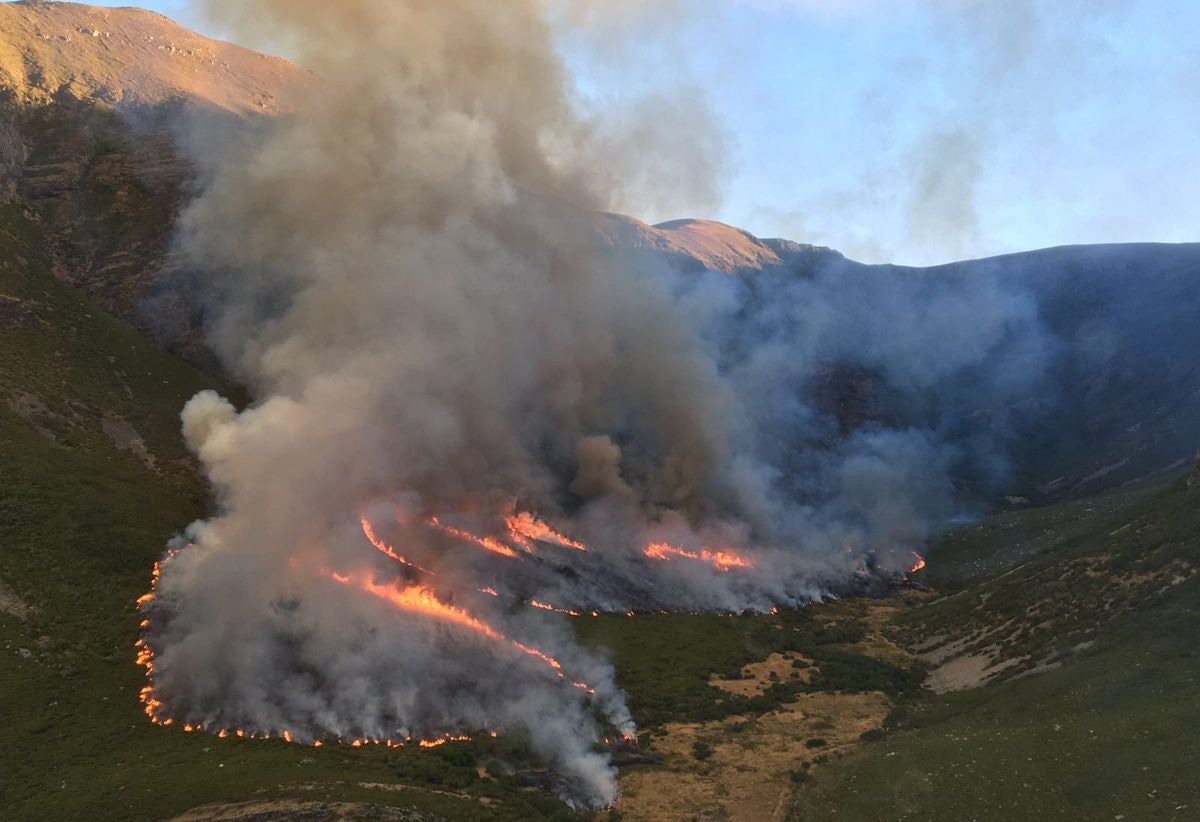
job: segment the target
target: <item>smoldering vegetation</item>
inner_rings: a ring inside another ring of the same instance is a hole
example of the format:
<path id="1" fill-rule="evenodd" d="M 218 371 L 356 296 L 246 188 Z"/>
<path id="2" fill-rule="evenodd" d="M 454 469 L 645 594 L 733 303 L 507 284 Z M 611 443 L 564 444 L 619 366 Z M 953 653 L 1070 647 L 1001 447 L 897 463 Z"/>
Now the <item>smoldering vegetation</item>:
<path id="1" fill-rule="evenodd" d="M 975 495 L 1003 482 L 1012 430 L 1005 414 L 1042 381 L 1056 349 L 1030 293 L 1003 278 L 887 272 L 830 262 L 812 276 L 781 269 L 754 278 L 678 271 L 598 249 L 592 214 L 623 196 L 608 169 L 631 167 L 630 142 L 579 116 L 541 3 L 272 0 L 252 6 L 252 15 L 326 82 L 298 115 L 206 146 L 200 192 L 181 220 L 179 248 L 207 277 L 211 345 L 254 397 L 241 411 L 213 393 L 198 394 L 183 410 L 183 430 L 215 489 L 215 514 L 188 527 L 145 608 L 152 666 L 149 713 L 213 729 L 246 728 L 296 739 L 403 739 L 520 728 L 572 783 L 565 799 L 598 806 L 615 798 L 614 768 L 592 746 L 602 733 L 635 733 L 609 664 L 577 646 L 566 620 L 545 610 L 741 610 L 798 604 L 846 589 L 856 579 L 900 576 L 929 535 Z M 670 146 L 675 153 L 716 144 L 699 137 Z"/>

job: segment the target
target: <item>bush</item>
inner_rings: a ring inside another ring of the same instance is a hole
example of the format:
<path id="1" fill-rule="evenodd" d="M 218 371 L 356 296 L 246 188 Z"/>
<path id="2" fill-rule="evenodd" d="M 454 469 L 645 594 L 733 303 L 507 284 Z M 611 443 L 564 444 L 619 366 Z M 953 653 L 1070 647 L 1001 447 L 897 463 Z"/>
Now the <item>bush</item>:
<path id="1" fill-rule="evenodd" d="M 806 782 L 809 777 L 808 772 L 804 770 L 798 770 L 790 772 L 790 778 L 793 783 L 798 785 Z"/>
<path id="2" fill-rule="evenodd" d="M 698 739 L 694 744 L 692 749 L 693 757 L 699 761 L 707 760 L 713 753 L 712 747 L 707 743 Z"/>
<path id="3" fill-rule="evenodd" d="M 805 744 L 806 748 L 813 749 L 825 747 L 828 742 L 824 739 L 819 737 L 815 737 L 807 740 Z"/>

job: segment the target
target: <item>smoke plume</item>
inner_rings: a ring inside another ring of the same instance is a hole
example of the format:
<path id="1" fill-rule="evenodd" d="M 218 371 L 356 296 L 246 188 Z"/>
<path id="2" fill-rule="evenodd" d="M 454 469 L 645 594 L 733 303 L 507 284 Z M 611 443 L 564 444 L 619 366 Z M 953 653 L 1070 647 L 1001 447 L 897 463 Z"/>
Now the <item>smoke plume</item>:
<path id="1" fill-rule="evenodd" d="M 959 282 L 948 276 L 905 277 L 832 263 L 814 277 L 779 270 L 748 278 L 677 272 L 600 251 L 592 213 L 627 195 L 609 170 L 632 166 L 629 155 L 604 162 L 604 152 L 630 148 L 576 112 L 545 10 L 537 0 L 490 3 L 473 0 L 272 0 L 222 7 L 231 16 L 246 11 L 324 81 L 304 111 L 221 147 L 179 229 L 182 250 L 211 277 L 211 344 L 254 397 L 243 411 L 208 391 L 182 409 L 183 431 L 215 490 L 216 513 L 189 527 L 145 605 L 152 670 L 146 712 L 212 730 L 238 728 L 297 740 L 405 739 L 521 729 L 570 781 L 564 797 L 577 805 L 599 806 L 615 798 L 614 769 L 593 744 L 604 733 L 636 733 L 609 664 L 576 644 L 563 611 L 681 608 L 732 610 L 803 604 L 877 571 L 898 575 L 935 527 L 953 513 L 958 485 L 1002 473 L 1003 415 L 1038 378 L 1050 350 L 1032 302 L 999 280 Z"/>

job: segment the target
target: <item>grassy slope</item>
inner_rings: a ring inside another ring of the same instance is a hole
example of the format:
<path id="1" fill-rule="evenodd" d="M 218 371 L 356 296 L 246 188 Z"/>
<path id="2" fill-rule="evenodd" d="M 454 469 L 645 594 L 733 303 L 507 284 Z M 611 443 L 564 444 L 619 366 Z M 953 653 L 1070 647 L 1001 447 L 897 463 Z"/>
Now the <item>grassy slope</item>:
<path id="1" fill-rule="evenodd" d="M 22 299 L 42 321 L 0 325 L 0 583 L 34 609 L 24 620 L 0 610 L 0 806 L 6 819 L 156 819 L 207 802 L 284 794 L 369 800 L 428 810 L 452 818 L 524 819 L 562 814 L 561 804 L 501 782 L 479 780 L 471 763 L 495 755 L 520 757 L 519 743 L 489 740 L 438 749 L 433 757 L 416 752 L 337 748 L 309 749 L 280 743 L 224 740 L 151 726 L 141 714 L 136 695 L 144 680 L 133 659 L 138 620 L 133 601 L 146 589 L 149 569 L 170 535 L 205 510 L 206 494 L 180 441 L 176 411 L 197 390 L 214 382 L 99 310 L 48 274 L 36 226 L 12 206 L 0 206 L 0 294 Z M 154 471 L 135 454 L 117 447 L 101 425 L 114 414 L 131 424 L 157 462 Z M 385 797 L 353 787 L 358 782 L 406 783 L 428 788 Z M 496 794 L 495 806 L 482 807 L 476 797 Z"/>
<path id="2" fill-rule="evenodd" d="M 1002 659 L 1029 659 L 1011 668 L 1008 680 L 971 690 L 925 698 L 897 717 L 891 733 L 820 773 L 798 793 L 791 817 L 864 820 L 923 819 L 1193 819 L 1200 815 L 1200 737 L 1200 576 L 1180 572 L 1200 562 L 1200 492 L 1177 482 L 1163 488 L 999 517 L 958 531 L 932 552 L 931 568 L 944 561 L 946 577 L 959 580 L 962 587 L 907 614 L 900 625 L 910 640 L 933 636 L 972 639 L 979 648 L 998 643 Z M 1006 556 L 1016 564 L 1007 571 L 966 583 L 971 570 L 989 556 Z M 1050 668 L 1028 676 L 1019 675 L 1032 664 Z"/>

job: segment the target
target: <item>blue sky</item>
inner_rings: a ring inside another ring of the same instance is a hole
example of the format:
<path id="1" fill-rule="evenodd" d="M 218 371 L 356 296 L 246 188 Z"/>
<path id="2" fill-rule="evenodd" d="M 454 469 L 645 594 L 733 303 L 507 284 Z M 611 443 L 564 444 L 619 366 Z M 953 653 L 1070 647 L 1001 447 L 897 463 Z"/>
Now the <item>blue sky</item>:
<path id="1" fill-rule="evenodd" d="M 727 147 L 720 199 L 674 204 L 669 211 L 647 207 L 635 215 L 652 221 L 681 216 L 712 216 L 756 233 L 834 246 L 859 259 L 926 264 L 1058 244 L 1144 240 L 1200 241 L 1200 3 L 1195 0 L 659 0 L 619 19 L 637 32 L 636 38 L 571 37 L 563 47 L 584 99 L 604 104 L 645 94 L 678 95 L 700 102 Z M 145 5 L 216 37 L 185 0 L 156 0 Z"/>

